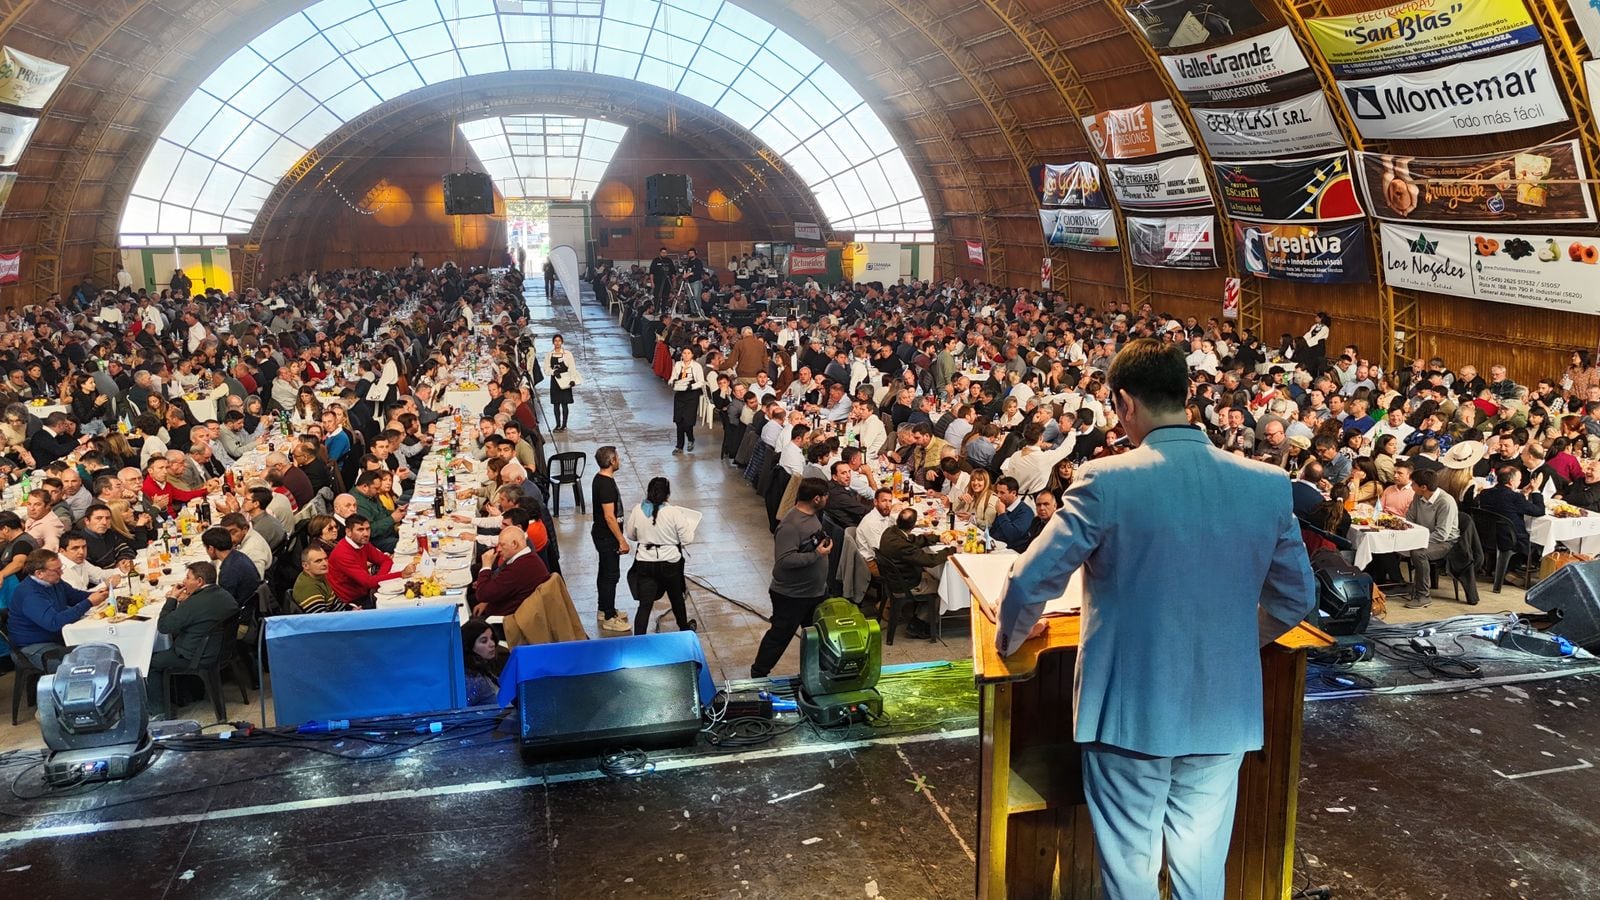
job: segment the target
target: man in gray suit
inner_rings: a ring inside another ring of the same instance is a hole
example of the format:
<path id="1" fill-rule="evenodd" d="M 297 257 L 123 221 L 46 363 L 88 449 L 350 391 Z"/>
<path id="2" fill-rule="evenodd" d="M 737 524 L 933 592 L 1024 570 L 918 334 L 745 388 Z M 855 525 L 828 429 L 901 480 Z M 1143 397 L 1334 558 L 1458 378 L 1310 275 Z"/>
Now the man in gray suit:
<path id="1" fill-rule="evenodd" d="M 1214 448 L 1202 431 L 1186 425 L 1187 369 L 1181 349 L 1143 338 L 1124 347 L 1108 371 L 1113 407 L 1137 449 L 1080 467 L 1056 515 L 1016 563 L 998 614 L 998 651 L 1009 655 L 1035 632 L 1044 604 L 1063 593 L 1074 570 L 1085 569 L 1082 633 L 1076 672 L 1075 739 L 1083 745 L 1083 778 L 1106 895 L 1117 900 L 1155 900 L 1164 846 L 1175 899 L 1198 900 L 1221 897 L 1242 755 L 1263 745 L 1263 689 L 1259 649 L 1298 624 L 1314 604 L 1314 581 L 1292 508 L 1290 484 L 1282 472 Z M 1195 580 L 1191 563 L 1204 559 L 1214 576 Z"/>

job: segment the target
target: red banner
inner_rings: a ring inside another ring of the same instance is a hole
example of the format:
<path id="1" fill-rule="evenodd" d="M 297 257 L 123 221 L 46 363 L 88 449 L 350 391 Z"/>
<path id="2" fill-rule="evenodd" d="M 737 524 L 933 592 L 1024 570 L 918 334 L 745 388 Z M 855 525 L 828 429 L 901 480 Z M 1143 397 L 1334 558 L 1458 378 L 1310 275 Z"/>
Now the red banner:
<path id="1" fill-rule="evenodd" d="M 1240 278 L 1236 277 L 1227 277 L 1224 281 L 1222 308 L 1224 318 L 1237 319 L 1239 314 L 1238 308 L 1241 288 Z"/>
<path id="2" fill-rule="evenodd" d="M 965 243 L 969 262 L 980 265 L 984 263 L 984 248 L 981 241 L 967 240 Z"/>
<path id="3" fill-rule="evenodd" d="M 789 274 L 794 275 L 827 274 L 827 250 L 808 250 L 796 249 L 791 251 L 788 257 Z"/>
<path id="4" fill-rule="evenodd" d="M 1041 285 L 1041 290 L 1049 290 L 1052 288 L 1053 276 L 1053 260 L 1049 257 L 1043 257 L 1041 264 L 1041 272 L 1040 279 Z"/>
<path id="5" fill-rule="evenodd" d="M 20 279 L 20 262 L 21 250 L 13 253 L 0 253 L 0 284 L 17 283 Z"/>

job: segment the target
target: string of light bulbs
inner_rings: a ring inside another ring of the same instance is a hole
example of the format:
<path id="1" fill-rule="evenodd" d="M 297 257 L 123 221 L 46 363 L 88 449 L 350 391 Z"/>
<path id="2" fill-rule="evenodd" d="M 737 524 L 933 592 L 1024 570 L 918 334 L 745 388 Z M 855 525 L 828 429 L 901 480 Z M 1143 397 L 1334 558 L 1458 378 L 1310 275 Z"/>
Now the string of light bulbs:
<path id="1" fill-rule="evenodd" d="M 326 183 L 333 191 L 340 200 L 351 209 L 362 215 L 367 216 L 375 215 L 378 209 L 371 207 L 364 207 L 352 201 L 343 194 L 336 183 L 330 180 Z"/>

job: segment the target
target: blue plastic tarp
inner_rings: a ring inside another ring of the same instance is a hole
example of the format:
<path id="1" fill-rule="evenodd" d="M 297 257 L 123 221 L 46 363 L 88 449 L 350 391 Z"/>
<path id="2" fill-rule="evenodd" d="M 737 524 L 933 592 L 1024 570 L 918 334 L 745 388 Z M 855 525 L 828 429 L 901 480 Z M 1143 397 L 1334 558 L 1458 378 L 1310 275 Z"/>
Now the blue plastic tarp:
<path id="1" fill-rule="evenodd" d="M 310 721 L 419 714 L 466 707 L 466 686 L 457 606 L 450 604 L 390 609 L 272 617 L 265 620 L 265 636 L 270 664 L 276 721 L 280 725 L 295 725 Z"/>
<path id="2" fill-rule="evenodd" d="M 710 705 L 716 689 L 696 632 L 670 632 L 636 636 L 522 646 L 513 650 L 500 679 L 499 703 L 503 707 L 515 703 L 518 685 L 523 681 L 545 677 L 578 675 L 608 672 L 622 669 L 694 661 L 698 669 L 699 704 Z"/>

